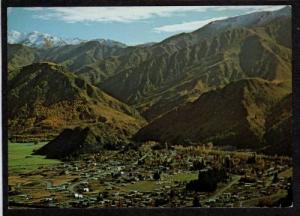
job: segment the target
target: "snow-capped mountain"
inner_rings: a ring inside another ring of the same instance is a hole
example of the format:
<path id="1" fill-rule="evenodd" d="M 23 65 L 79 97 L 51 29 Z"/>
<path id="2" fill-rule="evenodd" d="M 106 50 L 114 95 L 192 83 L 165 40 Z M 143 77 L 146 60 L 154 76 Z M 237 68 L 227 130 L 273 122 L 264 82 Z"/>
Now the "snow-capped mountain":
<path id="1" fill-rule="evenodd" d="M 78 44 L 85 41 L 81 39 L 77 38 L 66 39 L 51 35 L 46 33 L 42 33 L 37 31 L 31 32 L 27 34 L 22 33 L 17 31 L 9 31 L 8 34 L 8 43 L 15 44 L 21 44 L 32 47 L 41 48 L 53 47 L 57 47 L 69 44 Z"/>
<path id="2" fill-rule="evenodd" d="M 24 34 L 17 31 L 9 31 L 8 34 L 8 43 L 12 44 L 19 43 L 23 40 L 24 40 L 25 36 Z"/>
<path id="3" fill-rule="evenodd" d="M 36 31 L 26 34 L 16 31 L 9 31 L 8 34 L 8 43 L 13 44 L 21 44 L 32 47 L 41 48 L 57 47 L 67 45 L 76 45 L 82 43 L 88 42 L 88 40 L 84 40 L 79 38 L 63 38 L 55 36 L 45 33 L 38 32 Z M 108 39 L 93 39 L 90 41 L 96 41 L 109 47 L 126 47 L 126 45 L 120 42 Z"/>
<path id="4" fill-rule="evenodd" d="M 55 47 L 59 46 L 66 45 L 66 42 L 62 39 L 58 37 L 54 36 L 48 34 L 35 31 L 26 35 L 25 39 L 22 42 L 22 44 L 33 47 L 39 47 L 37 48 L 48 47 Z"/>

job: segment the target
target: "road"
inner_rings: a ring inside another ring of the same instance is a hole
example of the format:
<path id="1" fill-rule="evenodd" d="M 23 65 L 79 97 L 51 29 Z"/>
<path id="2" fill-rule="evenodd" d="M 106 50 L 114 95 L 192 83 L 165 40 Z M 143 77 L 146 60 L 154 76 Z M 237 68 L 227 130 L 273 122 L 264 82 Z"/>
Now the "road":
<path id="1" fill-rule="evenodd" d="M 215 199 L 222 194 L 227 190 L 233 185 L 237 183 L 238 183 L 239 179 L 240 181 L 241 176 L 237 175 L 233 175 L 232 177 L 232 181 L 223 187 L 217 190 L 212 196 L 208 197 L 205 201 L 207 201 L 211 199 Z"/>

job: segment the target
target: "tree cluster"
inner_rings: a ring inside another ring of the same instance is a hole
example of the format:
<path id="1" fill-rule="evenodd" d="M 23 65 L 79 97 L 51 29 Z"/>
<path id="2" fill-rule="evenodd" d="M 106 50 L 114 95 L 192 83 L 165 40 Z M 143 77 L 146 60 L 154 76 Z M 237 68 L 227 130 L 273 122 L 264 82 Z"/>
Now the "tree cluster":
<path id="1" fill-rule="evenodd" d="M 193 180 L 189 182 L 186 186 L 186 189 L 190 191 L 205 192 L 212 192 L 216 190 L 218 182 L 224 181 L 228 179 L 228 176 L 226 171 L 224 170 L 226 169 L 219 169 L 215 168 L 213 169 L 204 169 L 199 171 L 198 178 L 197 180 Z"/>

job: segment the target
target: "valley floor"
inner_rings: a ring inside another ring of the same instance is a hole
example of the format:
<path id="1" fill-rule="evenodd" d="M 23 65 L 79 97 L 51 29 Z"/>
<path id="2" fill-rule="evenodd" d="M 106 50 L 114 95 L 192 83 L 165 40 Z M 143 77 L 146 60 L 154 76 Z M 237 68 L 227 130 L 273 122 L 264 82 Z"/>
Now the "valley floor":
<path id="1" fill-rule="evenodd" d="M 106 151 L 93 155 L 84 155 L 79 159 L 67 162 L 45 159 L 40 156 L 30 156 L 31 152 L 36 148 L 34 144 L 9 143 L 9 208 L 46 207 L 54 207 L 67 208 L 71 207 L 86 208 L 121 207 L 190 207 L 194 206 L 209 207 L 243 207 L 266 206 L 278 206 L 279 200 L 286 197 L 291 183 L 289 179 L 292 175 L 291 158 L 283 157 L 260 155 L 249 152 L 230 152 L 217 149 L 198 147 L 185 147 L 177 146 L 171 149 L 152 150 L 147 147 L 142 147 L 138 150 L 118 151 Z M 211 192 L 198 192 L 187 190 L 186 186 L 189 182 L 198 178 L 198 171 L 194 163 L 200 160 L 205 162 L 205 167 L 222 167 L 227 157 L 232 164 L 226 168 L 228 178 L 218 183 L 217 189 Z M 15 155 L 17 149 L 22 149 L 23 154 Z M 31 162 L 33 166 L 25 166 Z M 160 177 L 154 175 L 159 172 Z"/>

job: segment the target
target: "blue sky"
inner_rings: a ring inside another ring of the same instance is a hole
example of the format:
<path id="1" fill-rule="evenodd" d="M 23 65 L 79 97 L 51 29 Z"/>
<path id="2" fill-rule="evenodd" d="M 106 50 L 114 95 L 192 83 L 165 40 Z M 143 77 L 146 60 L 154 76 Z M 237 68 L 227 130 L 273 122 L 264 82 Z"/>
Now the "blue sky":
<path id="1" fill-rule="evenodd" d="M 193 6 L 185 7 L 179 6 L 159 7 L 153 6 L 151 7 L 54 7 L 50 8 L 28 7 L 8 8 L 8 31 L 14 30 L 25 33 L 36 31 L 51 34 L 55 36 L 66 38 L 72 38 L 77 37 L 83 39 L 93 39 L 100 38 L 116 40 L 131 45 L 140 44 L 150 42 L 158 42 L 172 35 L 184 32 L 189 32 L 197 29 L 212 21 L 225 18 L 249 13 L 257 11 L 271 11 L 280 9 L 285 6 Z"/>

